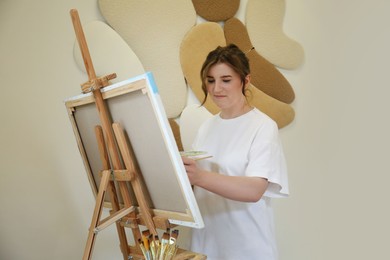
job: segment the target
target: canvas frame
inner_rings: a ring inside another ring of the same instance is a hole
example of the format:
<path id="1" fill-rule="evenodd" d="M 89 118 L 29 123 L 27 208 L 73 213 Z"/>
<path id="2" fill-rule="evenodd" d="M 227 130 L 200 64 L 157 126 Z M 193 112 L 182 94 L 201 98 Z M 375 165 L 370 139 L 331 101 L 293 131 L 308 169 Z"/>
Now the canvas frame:
<path id="1" fill-rule="evenodd" d="M 106 87 L 101 90 L 112 121 L 121 125 L 125 132 L 128 144 L 135 156 L 135 163 L 141 174 L 146 194 L 144 194 L 155 216 L 166 217 L 170 223 L 195 228 L 203 228 L 204 224 L 178 149 L 155 82 L 152 73 L 148 72 L 138 76 Z M 93 194 L 97 195 L 102 167 L 97 141 L 95 136 L 94 127 L 100 124 L 98 113 L 91 93 L 71 97 L 64 101 L 72 126 L 80 153 Z M 133 204 L 138 206 L 130 182 L 128 184 Z M 121 203 L 121 197 L 118 193 L 118 197 Z M 109 206 L 109 200 L 104 205 Z"/>

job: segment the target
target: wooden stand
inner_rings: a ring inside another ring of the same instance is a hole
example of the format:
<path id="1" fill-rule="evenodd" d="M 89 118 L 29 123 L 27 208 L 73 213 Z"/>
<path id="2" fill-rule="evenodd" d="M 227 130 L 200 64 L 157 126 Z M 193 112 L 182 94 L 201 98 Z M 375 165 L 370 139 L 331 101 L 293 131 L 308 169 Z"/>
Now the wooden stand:
<path id="1" fill-rule="evenodd" d="M 101 180 L 96 198 L 96 203 L 89 230 L 88 237 L 83 257 L 84 260 L 91 259 L 93 249 L 97 234 L 102 230 L 114 223 L 116 224 L 122 254 L 124 260 L 132 259 L 135 256 L 142 259 L 143 255 L 140 246 L 137 242 L 141 237 L 141 232 L 138 225 L 144 225 L 154 237 L 157 235 L 157 228 L 165 230 L 172 227 L 167 218 L 155 217 L 145 197 L 147 193 L 141 182 L 140 174 L 134 164 L 134 156 L 126 143 L 124 132 L 120 125 L 116 123 L 111 124 L 107 107 L 102 97 L 101 88 L 109 85 L 109 80 L 115 78 L 117 74 L 112 74 L 102 77 L 97 78 L 95 72 L 77 10 L 72 9 L 70 13 L 76 35 L 82 55 L 89 80 L 85 83 L 81 85 L 83 93 L 92 92 L 100 118 L 101 126 L 95 126 L 95 132 L 99 148 L 100 155 L 103 167 L 101 174 Z M 205 256 L 182 250 L 179 250 L 174 259 L 205 259 Z M 109 217 L 100 220 L 106 193 L 108 193 L 111 203 L 112 209 Z M 136 246 L 129 246 L 125 231 L 125 227 L 131 227 Z M 132 205 L 132 201 L 130 195 L 126 182 L 130 182 L 139 206 Z M 116 189 L 113 179 L 118 183 L 119 191 L 123 200 L 123 207 L 119 203 Z"/>

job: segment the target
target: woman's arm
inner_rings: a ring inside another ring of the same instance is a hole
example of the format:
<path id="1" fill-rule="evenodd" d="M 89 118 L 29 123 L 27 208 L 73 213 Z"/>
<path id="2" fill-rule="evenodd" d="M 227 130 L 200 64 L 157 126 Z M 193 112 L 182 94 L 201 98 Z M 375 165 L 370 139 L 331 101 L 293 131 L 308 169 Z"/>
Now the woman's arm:
<path id="1" fill-rule="evenodd" d="M 194 160 L 186 157 L 182 157 L 183 162 L 191 184 L 195 185 L 229 199 L 244 202 L 256 202 L 261 199 L 262 196 L 266 190 L 268 185 L 268 180 L 260 177 L 232 176 L 226 176 L 218 173 L 206 171 L 199 168 Z"/>

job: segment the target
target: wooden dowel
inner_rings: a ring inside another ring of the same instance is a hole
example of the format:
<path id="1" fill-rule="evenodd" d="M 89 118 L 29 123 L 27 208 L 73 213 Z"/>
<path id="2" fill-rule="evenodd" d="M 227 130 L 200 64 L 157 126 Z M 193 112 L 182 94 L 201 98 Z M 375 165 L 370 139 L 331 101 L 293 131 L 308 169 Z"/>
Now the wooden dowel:
<path id="1" fill-rule="evenodd" d="M 109 157 L 107 151 L 106 146 L 104 141 L 104 137 L 102 128 L 100 125 L 96 125 L 98 126 L 95 126 L 95 134 L 98 146 L 101 162 L 102 162 L 103 170 L 109 170 L 111 166 L 110 165 Z"/>
<path id="2" fill-rule="evenodd" d="M 89 80 L 96 79 L 96 76 L 92 61 L 83 30 L 81 24 L 78 12 L 76 9 L 71 9 L 70 12 L 71 17 L 74 28 L 76 35 L 83 59 L 84 63 L 88 76 Z"/>
<path id="3" fill-rule="evenodd" d="M 118 211 L 104 219 L 105 220 L 100 221 L 99 225 L 96 228 L 95 226 L 94 232 L 99 232 L 105 228 L 116 222 L 122 218 L 135 210 L 135 207 L 133 206 L 129 208 L 124 208 Z"/>
<path id="4" fill-rule="evenodd" d="M 106 139 L 108 148 L 109 155 L 111 159 L 113 164 L 113 168 L 116 170 L 122 169 L 120 158 L 116 145 L 111 125 L 111 121 L 108 112 L 108 110 L 104 101 L 99 87 L 92 92 L 94 97 L 99 116 Z M 86 41 L 79 17 L 78 13 L 76 9 L 72 9 L 70 12 L 76 35 L 82 55 L 87 73 L 90 81 L 92 82 L 96 82 L 96 76 Z M 126 207 L 130 207 L 132 203 L 130 198 L 128 189 L 125 183 L 119 183 L 119 187 Z"/>
<path id="5" fill-rule="evenodd" d="M 129 171 L 127 170 L 104 170 L 100 172 L 99 175 L 100 176 L 102 175 L 103 171 L 108 171 L 111 173 L 111 177 L 113 177 L 109 179 L 112 181 L 131 181 L 132 179 L 132 177 Z"/>

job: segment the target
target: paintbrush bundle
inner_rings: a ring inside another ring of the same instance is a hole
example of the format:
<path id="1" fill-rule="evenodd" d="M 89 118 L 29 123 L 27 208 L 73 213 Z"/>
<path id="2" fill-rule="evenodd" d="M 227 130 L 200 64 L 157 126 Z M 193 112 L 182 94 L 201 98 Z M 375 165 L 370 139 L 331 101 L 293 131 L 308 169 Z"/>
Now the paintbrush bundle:
<path id="1" fill-rule="evenodd" d="M 161 241 L 157 235 L 150 234 L 149 230 L 142 231 L 142 239 L 139 239 L 138 242 L 146 260 L 169 260 L 173 259 L 178 249 L 177 240 L 179 234 L 179 230 L 173 230 L 171 233 L 169 228 L 163 233 Z"/>

